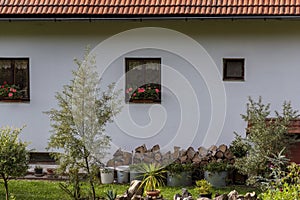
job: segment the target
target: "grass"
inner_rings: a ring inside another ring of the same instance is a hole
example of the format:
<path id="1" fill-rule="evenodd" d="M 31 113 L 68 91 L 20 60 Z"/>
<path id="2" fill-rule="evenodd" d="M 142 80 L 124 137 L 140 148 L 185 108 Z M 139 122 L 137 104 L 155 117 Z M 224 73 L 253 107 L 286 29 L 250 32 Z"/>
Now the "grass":
<path id="1" fill-rule="evenodd" d="M 252 188 L 248 186 L 242 185 L 230 185 L 232 186 L 227 186 L 223 188 L 213 188 L 212 194 L 213 192 L 213 198 L 216 193 L 221 194 L 227 193 L 227 195 L 230 191 L 234 190 L 238 191 L 239 194 L 246 194 L 247 192 L 251 192 L 255 191 L 258 195 L 260 192 L 260 190 L 256 188 Z M 162 194 L 164 198 L 164 199 L 171 200 L 173 199 L 174 194 L 179 193 L 177 194 L 181 194 L 181 191 L 182 187 L 163 187 L 162 189 L 161 187 Z M 186 187 L 186 189 L 191 193 L 195 200 L 196 198 L 197 200 L 198 194 L 195 189 L 195 186 Z"/>
<path id="2" fill-rule="evenodd" d="M 57 199 L 63 200 L 67 200 L 71 199 L 59 188 L 59 182 L 53 181 L 39 181 L 17 180 L 11 180 L 9 183 L 10 192 L 15 196 L 17 200 L 59 200 Z M 104 197 L 106 191 L 112 188 L 116 190 L 118 194 L 122 194 L 128 189 L 129 185 L 112 184 L 110 185 L 96 185 L 96 192 L 98 196 Z M 247 186 L 229 186 L 219 189 L 214 189 L 213 196 L 217 191 L 219 194 L 228 193 L 235 189 L 241 194 L 245 194 L 246 192 L 250 192 L 255 191 L 259 194 L 259 190 L 254 188 L 250 188 Z M 173 199 L 174 194 L 178 193 L 181 194 L 181 187 L 164 187 L 160 189 L 164 198 L 164 199 L 171 200 Z M 5 192 L 3 182 L 0 181 L 0 199 L 5 199 Z M 198 195 L 193 187 L 186 187 L 192 194 L 195 199 L 199 196 Z"/>
<path id="3" fill-rule="evenodd" d="M 59 199 L 63 200 L 68 198 L 64 198 L 65 194 L 59 187 L 59 183 L 57 182 L 41 181 L 36 181 L 16 180 L 12 180 L 10 181 L 9 182 L 9 187 L 10 193 L 14 195 L 16 199 L 25 200 L 50 200 Z M 0 199 L 5 199 L 5 192 L 3 184 L 3 182 L 0 182 L 0 187 L 1 185 L 0 192 Z"/>

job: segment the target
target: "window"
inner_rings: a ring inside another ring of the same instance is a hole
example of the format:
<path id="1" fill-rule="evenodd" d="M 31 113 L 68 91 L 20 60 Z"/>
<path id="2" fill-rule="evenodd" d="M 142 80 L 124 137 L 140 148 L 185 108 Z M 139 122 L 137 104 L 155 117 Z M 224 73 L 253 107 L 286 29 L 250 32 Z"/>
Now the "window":
<path id="1" fill-rule="evenodd" d="M 234 80 L 240 81 L 244 81 L 244 63 L 245 59 L 235 58 L 229 58 L 231 59 L 225 58 L 227 59 L 223 59 L 223 80 L 227 81 Z"/>
<path id="2" fill-rule="evenodd" d="M 7 99 L 29 100 L 29 59 L 27 58 L 0 58 L 0 100 Z"/>
<path id="3" fill-rule="evenodd" d="M 126 73 L 125 94 L 125 101 L 135 103 L 157 103 L 161 102 L 161 58 L 126 58 L 125 60 L 126 70 L 125 68 Z"/>

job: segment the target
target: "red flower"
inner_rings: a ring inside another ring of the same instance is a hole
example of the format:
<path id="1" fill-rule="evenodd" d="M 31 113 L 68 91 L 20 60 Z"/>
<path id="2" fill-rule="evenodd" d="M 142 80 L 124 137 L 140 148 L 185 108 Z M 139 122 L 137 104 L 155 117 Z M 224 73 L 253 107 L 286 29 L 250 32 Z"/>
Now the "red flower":
<path id="1" fill-rule="evenodd" d="M 132 92 L 133 89 L 131 87 L 127 89 L 126 88 L 126 92 L 128 95 L 131 91 Z"/>
<path id="2" fill-rule="evenodd" d="M 155 91 L 157 93 L 161 92 L 159 90 L 159 89 L 156 88 Z"/>
<path id="3" fill-rule="evenodd" d="M 142 93 L 146 91 L 145 90 L 144 88 L 138 88 L 138 93 Z"/>
<path id="4" fill-rule="evenodd" d="M 8 96 L 8 97 L 12 97 L 13 95 L 13 93 L 9 93 Z"/>

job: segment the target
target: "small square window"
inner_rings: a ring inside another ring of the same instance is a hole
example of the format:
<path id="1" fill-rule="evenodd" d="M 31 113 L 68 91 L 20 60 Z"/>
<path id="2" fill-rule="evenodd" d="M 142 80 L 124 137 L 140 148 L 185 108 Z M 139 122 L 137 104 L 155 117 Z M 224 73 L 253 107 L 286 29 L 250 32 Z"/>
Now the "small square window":
<path id="1" fill-rule="evenodd" d="M 223 80 L 226 81 L 244 81 L 244 67 L 245 59 L 235 58 L 224 58 L 223 61 Z"/>
<path id="2" fill-rule="evenodd" d="M 0 58 L 0 101 L 3 100 L 17 100 L 28 101 L 29 99 L 29 59 L 27 58 Z"/>

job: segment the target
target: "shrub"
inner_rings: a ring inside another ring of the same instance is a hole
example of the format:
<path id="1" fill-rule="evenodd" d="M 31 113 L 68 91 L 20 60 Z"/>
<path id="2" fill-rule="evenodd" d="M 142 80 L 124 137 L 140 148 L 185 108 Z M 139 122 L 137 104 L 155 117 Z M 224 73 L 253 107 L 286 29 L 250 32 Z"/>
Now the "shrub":
<path id="1" fill-rule="evenodd" d="M 260 199 L 263 200 L 296 200 L 300 198 L 300 192 L 299 194 L 300 189 L 300 185 L 289 185 L 286 183 L 285 183 L 282 188 L 277 188 L 273 190 L 271 189 L 267 190 L 265 193 L 261 193 L 260 195 Z"/>
<path id="2" fill-rule="evenodd" d="M 230 150 L 236 158 L 240 158 L 246 156 L 247 153 L 251 146 L 249 145 L 251 144 L 246 143 L 242 137 L 236 133 L 233 134 L 235 134 L 235 138 L 230 145 Z"/>
<path id="3" fill-rule="evenodd" d="M 211 172 L 219 172 L 226 171 L 228 168 L 228 163 L 222 161 L 220 162 L 214 161 L 216 162 L 212 162 L 208 163 L 205 167 L 204 165 L 204 170 Z"/>
<path id="4" fill-rule="evenodd" d="M 247 106 L 247 111 L 245 115 L 242 115 L 242 117 L 248 124 L 247 133 L 247 137 L 242 140 L 245 144 L 250 146 L 246 155 L 240 158 L 236 158 L 234 166 L 239 172 L 243 174 L 248 175 L 248 183 L 252 184 L 256 183 L 256 177 L 259 176 L 265 177 L 265 173 L 268 169 L 268 161 L 267 157 L 269 157 L 273 154 L 278 154 L 282 149 L 286 148 L 282 154 L 286 154 L 286 150 L 288 150 L 291 145 L 297 141 L 295 138 L 288 134 L 288 130 L 290 122 L 298 117 L 297 111 L 293 110 L 290 103 L 284 101 L 282 108 L 282 113 L 275 111 L 275 118 L 270 118 L 270 104 L 266 105 L 262 103 L 262 99 L 259 98 L 258 102 L 254 102 L 250 97 Z"/>
<path id="5" fill-rule="evenodd" d="M 283 153 L 284 152 L 284 148 L 278 155 L 273 154 L 272 157 L 267 157 L 267 158 L 269 162 L 268 164 L 269 168 L 265 173 L 265 176 L 258 176 L 257 179 L 261 182 L 262 190 L 278 188 L 282 187 L 282 181 L 286 174 L 287 167 L 289 160 Z"/>
<path id="6" fill-rule="evenodd" d="M 182 172 L 193 171 L 193 165 L 189 163 L 180 163 L 174 162 L 170 164 L 166 167 L 166 169 L 170 174 L 172 176 L 176 176 L 181 174 Z"/>
<path id="7" fill-rule="evenodd" d="M 202 180 L 197 180 L 196 182 L 196 186 L 198 186 L 194 189 L 196 190 L 198 194 L 210 194 L 212 189 L 212 187 L 210 183 L 206 180 L 204 179 L 200 179 Z"/>
<path id="8" fill-rule="evenodd" d="M 299 165 L 295 163 L 291 163 L 288 167 L 287 165 L 287 175 L 282 179 L 282 183 L 295 184 L 295 185 L 298 184 L 299 186 L 300 182 L 300 165 Z"/>
<path id="9" fill-rule="evenodd" d="M 8 183 L 9 179 L 20 176 L 26 174 L 28 167 L 29 158 L 29 154 L 26 149 L 27 143 L 19 141 L 18 137 L 22 130 L 18 128 L 14 129 L 9 127 L 0 128 L 0 175 L 3 180 L 6 193 L 6 200 L 10 199 L 9 198 L 9 192 Z"/>

